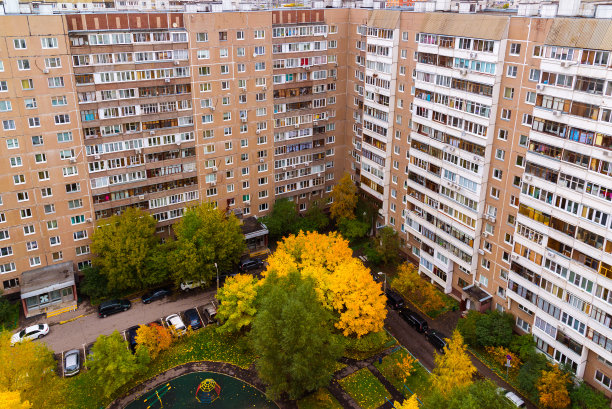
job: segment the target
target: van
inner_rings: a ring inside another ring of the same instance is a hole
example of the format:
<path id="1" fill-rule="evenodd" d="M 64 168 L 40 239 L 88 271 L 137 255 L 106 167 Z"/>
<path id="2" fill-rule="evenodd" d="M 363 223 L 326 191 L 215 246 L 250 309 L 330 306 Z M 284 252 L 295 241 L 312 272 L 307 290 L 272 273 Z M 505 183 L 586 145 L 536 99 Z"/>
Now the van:
<path id="1" fill-rule="evenodd" d="M 425 333 L 428 329 L 428 325 L 427 321 L 416 313 L 406 308 L 402 308 L 400 312 L 400 316 L 411 326 L 416 329 L 420 333 Z"/>
<path id="2" fill-rule="evenodd" d="M 98 309 L 98 313 L 99 317 L 104 318 L 108 316 L 119 312 L 128 310 L 131 306 L 131 301 L 124 299 L 121 300 L 115 299 L 113 300 L 105 301 L 99 305 Z"/>
<path id="3" fill-rule="evenodd" d="M 387 297 L 387 304 L 390 308 L 394 309 L 398 309 L 403 307 L 404 305 L 404 301 L 402 297 L 396 292 L 392 290 L 388 289 L 387 289 L 385 293 Z"/>
<path id="4" fill-rule="evenodd" d="M 442 351 L 447 344 L 445 340 L 447 337 L 441 333 L 433 329 L 429 329 L 426 334 L 426 338 L 437 350 Z"/>

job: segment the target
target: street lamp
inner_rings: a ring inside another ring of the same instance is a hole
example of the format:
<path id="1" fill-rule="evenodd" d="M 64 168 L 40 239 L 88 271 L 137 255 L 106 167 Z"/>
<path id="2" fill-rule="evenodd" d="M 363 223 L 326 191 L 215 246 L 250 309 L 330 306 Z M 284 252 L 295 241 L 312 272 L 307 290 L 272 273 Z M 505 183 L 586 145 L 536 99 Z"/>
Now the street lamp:
<path id="1" fill-rule="evenodd" d="M 386 294 L 386 285 L 387 277 L 386 273 L 382 272 L 378 272 L 378 275 L 384 275 L 384 283 L 383 290 Z"/>
<path id="2" fill-rule="evenodd" d="M 217 263 L 214 263 L 216 269 L 217 275 L 217 293 L 219 290 L 219 272 L 218 268 Z"/>

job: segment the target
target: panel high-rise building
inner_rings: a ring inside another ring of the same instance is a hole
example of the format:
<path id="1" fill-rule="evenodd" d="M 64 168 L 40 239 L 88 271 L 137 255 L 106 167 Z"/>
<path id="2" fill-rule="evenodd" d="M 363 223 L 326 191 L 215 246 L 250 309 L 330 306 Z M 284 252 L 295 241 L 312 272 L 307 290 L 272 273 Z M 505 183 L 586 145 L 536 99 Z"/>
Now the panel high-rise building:
<path id="1" fill-rule="evenodd" d="M 399 231 L 405 256 L 418 266 L 420 274 L 460 301 L 464 309 L 510 311 L 516 318 L 516 332 L 533 334 L 539 350 L 554 361 L 567 364 L 580 377 L 612 396 L 612 70 L 609 7 L 565 1 L 558 5 L 520 4 L 517 12 L 484 12 L 479 2 L 461 2 L 452 9 L 446 2 L 416 2 L 413 10 L 375 10 L 360 8 L 299 8 L 229 12 L 217 3 L 150 3 L 146 12 L 127 12 L 140 7 L 138 2 L 16 5 L 9 0 L 0 19 L 0 169 L 0 280 L 5 294 L 20 294 L 29 314 L 46 311 L 75 295 L 47 281 L 47 287 L 32 289 L 32 277 L 43 276 L 55 265 L 80 270 L 91 263 L 90 239 L 95 225 L 133 205 L 150 212 L 158 222 L 158 233 L 167 236 L 188 205 L 204 201 L 244 215 L 264 216 L 279 198 L 291 198 L 302 213 L 315 201 L 328 204 L 333 187 L 346 171 L 379 211 L 373 227 L 389 226 Z"/>

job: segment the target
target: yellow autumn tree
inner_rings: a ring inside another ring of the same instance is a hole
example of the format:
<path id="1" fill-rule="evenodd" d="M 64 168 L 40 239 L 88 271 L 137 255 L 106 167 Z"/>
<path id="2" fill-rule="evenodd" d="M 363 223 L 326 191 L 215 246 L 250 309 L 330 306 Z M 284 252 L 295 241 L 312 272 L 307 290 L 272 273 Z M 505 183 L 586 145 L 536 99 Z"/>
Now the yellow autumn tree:
<path id="1" fill-rule="evenodd" d="M 511 356 L 510 365 L 511 363 L 510 370 L 515 371 L 519 369 L 522 363 L 519 357 L 507 348 L 502 346 L 494 347 L 489 346 L 485 348 L 488 354 L 501 366 L 506 367 L 507 361 L 507 356 Z"/>
<path id="2" fill-rule="evenodd" d="M 173 340 L 171 332 L 165 327 L 155 324 L 149 325 L 142 325 L 137 329 L 136 336 L 136 340 L 138 348 L 143 347 L 148 350 L 150 358 L 154 359 L 158 356 L 160 352 L 169 348 Z"/>
<path id="3" fill-rule="evenodd" d="M 476 370 L 470 358 L 466 352 L 466 347 L 459 331 L 455 330 L 450 340 L 447 340 L 448 344 L 444 348 L 444 354 L 436 354 L 435 360 L 436 366 L 433 370 L 431 380 L 432 386 L 436 389 L 443 395 L 448 396 L 449 392 L 456 388 L 460 388 L 468 386 L 473 382 L 472 377 Z"/>
<path id="4" fill-rule="evenodd" d="M 334 220 L 349 219 L 355 219 L 355 209 L 358 200 L 357 195 L 357 188 L 351 179 L 349 174 L 345 173 L 333 190 L 331 194 L 333 201 L 330 207 L 330 215 Z"/>
<path id="5" fill-rule="evenodd" d="M 416 394 L 413 394 L 409 399 L 405 399 L 402 404 L 396 401 L 395 401 L 393 405 L 393 409 L 418 409 L 419 405 Z"/>
<path id="6" fill-rule="evenodd" d="M 571 402 L 568 391 L 569 375 L 560 370 L 559 366 L 556 364 L 554 365 L 550 365 L 550 369 L 546 371 L 542 371 L 542 374 L 538 382 L 537 387 L 540 396 L 539 399 L 541 405 L 546 408 L 555 409 L 563 409 L 569 406 Z"/>
<path id="7" fill-rule="evenodd" d="M 395 375 L 399 378 L 405 383 L 412 372 L 416 363 L 418 362 L 411 354 L 407 353 L 402 356 L 397 360 L 393 369 Z"/>
<path id="8" fill-rule="evenodd" d="M 20 397 L 20 393 L 16 391 L 0 391 L 0 409 L 29 409 L 33 406 L 27 401 L 22 402 Z"/>
<path id="9" fill-rule="evenodd" d="M 354 258 L 346 240 L 336 233 L 331 233 L 326 235 L 313 232 L 301 233 L 296 236 L 292 234 L 280 242 L 274 254 L 267 259 L 269 264 L 264 276 L 272 270 L 281 276 L 293 270 L 299 271 L 302 275 L 311 277 L 315 280 L 317 293 L 326 308 L 335 310 L 339 315 L 336 327 L 342 331 L 344 335 L 360 337 L 371 332 L 377 332 L 382 330 L 386 313 L 385 301 L 379 283 L 374 282 L 369 270 L 358 259 Z"/>
<path id="10" fill-rule="evenodd" d="M 239 274 L 235 276 L 227 278 L 225 285 L 218 291 L 217 298 L 220 303 L 217 314 L 217 318 L 224 324 L 218 329 L 223 332 L 234 333 L 249 327 L 256 313 L 255 302 L 257 294 L 257 278 L 251 275 L 243 274 Z"/>
<path id="11" fill-rule="evenodd" d="M 404 263 L 397 269 L 397 276 L 392 282 L 390 286 L 417 305 L 426 312 L 438 310 L 445 306 L 444 300 L 442 294 L 435 287 L 432 283 L 422 278 L 418 273 L 418 269 L 412 264 L 408 263 Z"/>

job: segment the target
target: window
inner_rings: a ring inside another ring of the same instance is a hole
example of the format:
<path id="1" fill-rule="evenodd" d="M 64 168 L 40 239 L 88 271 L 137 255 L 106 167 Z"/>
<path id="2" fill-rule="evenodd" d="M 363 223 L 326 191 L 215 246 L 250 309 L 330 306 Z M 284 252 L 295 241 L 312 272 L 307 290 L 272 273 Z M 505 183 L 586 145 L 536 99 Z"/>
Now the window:
<path id="1" fill-rule="evenodd" d="M 35 257 L 30 257 L 29 262 L 31 267 L 37 266 L 41 264 L 40 257 L 38 256 L 33 256 Z"/>
<path id="2" fill-rule="evenodd" d="M 536 100 L 536 93 L 534 92 L 528 91 L 526 94 L 525 102 L 529 104 L 535 104 Z"/>
<path id="3" fill-rule="evenodd" d="M 54 57 L 50 58 L 45 58 L 45 68 L 50 69 L 57 68 L 61 68 L 61 59 L 58 57 Z"/>
<path id="4" fill-rule="evenodd" d="M 73 137 L 72 132 L 59 132 L 61 133 L 57 133 L 57 139 L 58 143 L 69 142 L 73 140 Z"/>
<path id="5" fill-rule="evenodd" d="M 503 171 L 499 169 L 495 168 L 494 167 L 492 177 L 498 180 L 501 180 L 503 175 Z"/>
<path id="6" fill-rule="evenodd" d="M 227 41 L 228 37 L 227 32 L 225 31 L 221 31 L 219 32 L 218 33 L 219 41 Z"/>
<path id="7" fill-rule="evenodd" d="M 64 87 L 64 81 L 63 77 L 50 77 L 52 78 L 48 78 L 48 84 L 49 88 L 55 88 Z"/>
<path id="8" fill-rule="evenodd" d="M 25 179 L 25 175 L 21 174 L 19 175 L 15 175 L 13 176 L 14 184 L 16 185 L 23 184 L 26 182 Z"/>
<path id="9" fill-rule="evenodd" d="M 51 102 L 52 102 L 52 106 L 63 106 L 67 105 L 67 100 L 66 96 L 59 96 L 57 97 L 52 97 Z"/>
<path id="10" fill-rule="evenodd" d="M 206 32 L 196 33 L 196 41 L 199 42 L 208 42 L 208 33 Z"/>
<path id="11" fill-rule="evenodd" d="M 510 55 L 519 55 L 520 53 L 521 48 L 521 44 L 517 43 L 512 43 L 510 47 Z"/>
<path id="12" fill-rule="evenodd" d="M 510 87 L 505 87 L 504 92 L 504 98 L 507 99 L 513 99 L 514 93 L 514 88 Z"/>
<path id="13" fill-rule="evenodd" d="M 41 136 L 32 136 L 31 138 L 33 147 L 34 146 L 39 146 L 43 145 L 43 137 Z"/>
<path id="14" fill-rule="evenodd" d="M 503 120 L 510 120 L 512 111 L 508 109 L 504 108 L 503 107 L 501 111 L 500 118 Z"/>
<path id="15" fill-rule="evenodd" d="M 30 70 L 30 64 L 29 60 L 25 59 L 19 59 L 18 61 L 17 59 L 18 70 Z"/>
<path id="16" fill-rule="evenodd" d="M 36 98 L 25 98 L 24 100 L 25 108 L 28 109 L 36 109 L 37 107 L 37 103 Z"/>
<path id="17" fill-rule="evenodd" d="M 13 41 L 15 50 L 16 49 L 26 49 L 26 43 L 25 39 L 14 39 Z"/>
<path id="18" fill-rule="evenodd" d="M 45 37 L 41 39 L 41 44 L 43 49 L 58 48 L 58 42 L 57 38 L 53 37 Z"/>
<path id="19" fill-rule="evenodd" d="M 15 149 L 19 148 L 19 143 L 17 138 L 10 138 L 6 140 L 7 148 L 8 149 Z"/>
<path id="20" fill-rule="evenodd" d="M 16 129 L 15 122 L 14 120 L 3 120 L 3 128 L 5 131 L 10 130 L 14 130 Z M 8 141 L 7 142 L 8 144 Z"/>
<path id="21" fill-rule="evenodd" d="M 530 69 L 529 76 L 529 81 L 536 82 L 537 82 L 540 80 L 541 72 L 540 70 L 536 69 Z"/>
<path id="22" fill-rule="evenodd" d="M 12 106 L 11 101 L 5 100 L 7 101 L 0 101 L 0 112 L 7 112 L 12 110 Z"/>
<path id="23" fill-rule="evenodd" d="M 518 70 L 518 67 L 516 66 L 509 65 L 507 68 L 507 77 L 514 78 L 516 78 Z"/>
<path id="24" fill-rule="evenodd" d="M 28 118 L 28 125 L 30 128 L 39 127 L 40 127 L 40 118 L 38 117 L 32 117 Z"/>
<path id="25" fill-rule="evenodd" d="M 16 157 L 11 157 L 10 160 L 10 166 L 13 167 L 18 167 L 22 166 L 22 158 L 18 156 Z"/>
<path id="26" fill-rule="evenodd" d="M 254 38 L 257 39 L 261 39 L 265 38 L 265 31 L 263 30 L 255 30 L 254 34 Z"/>
<path id="27" fill-rule="evenodd" d="M 35 234 L 35 229 L 33 225 L 27 225 L 23 227 L 24 235 L 28 235 Z"/>
<path id="28" fill-rule="evenodd" d="M 505 158 L 505 151 L 501 149 L 496 149 L 496 153 L 495 155 L 496 159 L 503 161 Z"/>

